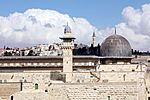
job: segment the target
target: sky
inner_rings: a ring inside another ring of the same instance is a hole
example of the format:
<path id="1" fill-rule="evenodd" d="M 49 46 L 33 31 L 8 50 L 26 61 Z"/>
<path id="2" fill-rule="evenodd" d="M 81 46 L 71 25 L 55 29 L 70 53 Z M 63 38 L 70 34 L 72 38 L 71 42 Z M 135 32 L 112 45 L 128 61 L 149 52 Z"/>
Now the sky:
<path id="1" fill-rule="evenodd" d="M 133 49 L 136 49 L 144 51 L 150 50 L 149 41 L 150 43 L 150 30 L 148 29 L 150 25 L 149 21 L 150 19 L 150 15 L 149 6 L 150 0 L 0 0 L 0 46 L 6 45 L 11 46 L 29 46 L 34 45 L 40 43 L 51 43 L 57 41 L 57 39 L 62 32 L 63 26 L 68 22 L 77 39 L 76 42 L 82 42 L 86 44 L 90 44 L 91 40 L 91 35 L 93 31 L 96 31 L 97 39 L 97 43 L 101 43 L 105 38 L 113 33 L 114 27 L 117 27 L 118 33 L 128 39 Z M 85 35 L 86 37 L 88 39 L 85 39 Z M 144 32 L 140 31 L 144 30 Z"/>
<path id="2" fill-rule="evenodd" d="M 36 9 L 40 8 L 41 9 L 48 9 L 55 10 L 61 13 L 71 15 L 69 16 L 77 17 L 81 17 L 85 18 L 93 25 L 94 25 L 99 28 L 103 28 L 109 26 L 113 26 L 121 21 L 122 19 L 121 13 L 124 7 L 131 6 L 135 8 L 140 8 L 140 6 L 146 3 L 149 3 L 150 1 L 150 0 L 43 0 L 20 0 L 0 0 L 0 10 L 1 8 L 0 15 L 3 16 L 7 16 L 12 13 L 17 12 L 23 12 L 27 10 L 28 9 L 34 8 Z"/>

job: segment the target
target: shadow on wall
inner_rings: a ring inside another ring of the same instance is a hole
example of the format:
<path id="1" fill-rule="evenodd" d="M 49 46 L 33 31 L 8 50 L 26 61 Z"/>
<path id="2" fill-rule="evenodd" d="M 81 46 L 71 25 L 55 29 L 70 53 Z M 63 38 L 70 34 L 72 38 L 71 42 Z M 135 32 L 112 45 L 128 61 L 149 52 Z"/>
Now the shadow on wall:
<path id="1" fill-rule="evenodd" d="M 54 80 L 66 82 L 65 81 L 66 77 L 65 79 L 66 75 L 59 72 L 51 72 L 50 75 L 50 80 Z"/>

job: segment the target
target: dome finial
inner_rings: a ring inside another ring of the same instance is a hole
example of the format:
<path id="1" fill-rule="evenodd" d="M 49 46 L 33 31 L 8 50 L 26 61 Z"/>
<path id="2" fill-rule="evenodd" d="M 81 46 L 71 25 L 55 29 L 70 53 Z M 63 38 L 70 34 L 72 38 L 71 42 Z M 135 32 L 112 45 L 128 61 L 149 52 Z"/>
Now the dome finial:
<path id="1" fill-rule="evenodd" d="M 71 29 L 68 24 L 68 21 L 66 27 L 65 25 L 64 33 L 71 33 Z"/>

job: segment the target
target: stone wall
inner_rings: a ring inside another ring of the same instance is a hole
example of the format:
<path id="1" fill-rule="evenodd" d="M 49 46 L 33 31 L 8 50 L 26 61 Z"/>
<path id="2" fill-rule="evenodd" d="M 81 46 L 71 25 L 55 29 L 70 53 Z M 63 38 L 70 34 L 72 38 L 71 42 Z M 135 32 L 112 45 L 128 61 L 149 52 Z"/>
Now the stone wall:
<path id="1" fill-rule="evenodd" d="M 89 83 L 102 82 L 106 83 L 104 82 L 137 82 L 139 78 L 145 78 L 146 75 L 145 74 L 143 71 L 125 71 L 100 71 L 96 72 L 78 72 L 70 73 L 72 76 L 72 83 Z M 54 81 L 66 82 L 65 81 L 65 74 L 67 73 L 57 72 L 34 72 L 34 71 L 32 72 L 14 73 L 0 73 L 0 81 L 3 82 L 22 82 L 23 84 L 28 83 L 32 83 L 32 84 L 34 88 L 34 84 L 38 83 L 39 84 L 45 84 L 46 86 Z M 40 88 L 40 85 L 39 86 Z"/>
<path id="2" fill-rule="evenodd" d="M 13 95 L 14 100 L 19 100 L 21 97 L 25 99 L 28 94 L 30 97 L 30 92 L 34 94 L 31 96 L 32 97 L 25 100 L 34 100 L 34 98 L 38 98 L 35 100 L 37 100 L 43 96 L 39 97 L 42 94 L 46 96 L 48 95 L 45 100 L 62 100 L 59 98 L 63 98 L 65 100 L 81 100 L 91 98 L 91 100 L 96 99 L 104 100 L 108 100 L 109 97 L 113 100 L 144 100 L 143 98 L 147 97 L 146 96 L 146 90 L 145 90 L 147 85 L 146 83 L 148 79 L 144 76 L 148 76 L 143 69 L 145 68 L 143 66 L 141 71 L 140 67 L 129 65 L 131 66 L 123 65 L 111 65 L 113 66 L 107 65 L 109 66 L 100 66 L 100 67 L 99 71 L 87 72 L 76 72 L 70 73 L 72 76 L 72 82 L 70 83 L 64 83 L 64 78 L 66 73 L 58 72 L 57 71 L 55 75 L 55 72 L 44 71 L 38 70 L 40 71 L 27 71 L 23 72 L 5 73 L 0 73 L 0 83 L 6 83 L 8 84 L 14 82 L 19 82 L 19 85 L 22 81 L 22 87 L 23 91 L 19 92 L 15 90 L 17 88 L 10 89 L 14 91 L 12 97 Z M 36 84 L 38 85 L 38 89 L 36 89 Z M 104 71 L 102 70 L 100 69 L 104 69 Z M 134 71 L 131 70 L 134 69 Z M 55 84 L 58 83 L 60 84 Z"/>
<path id="3" fill-rule="evenodd" d="M 139 78 L 143 78 L 145 77 L 145 73 L 143 72 L 125 72 L 121 71 L 123 72 L 108 71 L 104 72 L 102 71 L 100 72 L 93 72 L 77 73 L 73 73 L 73 82 L 76 83 L 88 83 L 103 82 L 137 82 Z"/>
<path id="4" fill-rule="evenodd" d="M 20 83 L 0 83 L 0 97 L 1 99 L 0 100 L 8 100 L 9 96 L 15 93 L 20 91 L 21 87 L 20 88 Z"/>
<path id="5" fill-rule="evenodd" d="M 51 97 L 57 98 L 57 97 L 61 98 L 61 94 L 67 98 L 69 98 L 64 100 L 109 100 L 108 98 L 110 98 L 110 100 L 143 100 L 145 99 L 138 99 L 138 92 L 137 83 L 135 82 L 126 82 L 122 83 L 116 82 L 115 83 L 91 84 L 84 84 L 86 83 L 80 84 L 53 84 L 50 88 L 49 86 L 49 91 L 52 96 Z M 52 100 L 54 99 L 49 99 Z M 59 100 L 58 98 L 57 100 Z"/>
<path id="6" fill-rule="evenodd" d="M 11 100 L 12 97 L 13 99 L 14 100 L 51 100 L 49 98 L 49 94 L 48 93 L 36 90 L 32 91 L 25 91 L 13 94 L 13 95 L 9 97 L 9 100 Z"/>
<path id="7" fill-rule="evenodd" d="M 145 65 L 135 64 L 113 64 L 115 65 L 111 64 L 109 65 L 102 65 L 98 66 L 97 71 L 126 71 L 130 72 L 135 71 L 145 71 L 146 70 L 146 66 Z"/>

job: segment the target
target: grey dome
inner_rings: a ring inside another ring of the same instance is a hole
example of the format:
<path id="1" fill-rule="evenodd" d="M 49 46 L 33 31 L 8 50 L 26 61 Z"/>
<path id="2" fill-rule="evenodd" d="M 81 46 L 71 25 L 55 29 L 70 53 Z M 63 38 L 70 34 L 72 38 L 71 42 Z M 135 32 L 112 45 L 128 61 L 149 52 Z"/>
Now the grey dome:
<path id="1" fill-rule="evenodd" d="M 101 53 L 101 56 L 105 56 L 120 57 L 130 57 L 132 56 L 131 47 L 128 41 L 128 40 L 121 36 L 116 34 L 112 35 L 106 38 L 102 44 L 101 45 L 101 51 L 100 49 Z"/>
<path id="2" fill-rule="evenodd" d="M 64 29 L 64 33 L 71 33 L 71 28 L 67 25 L 69 24 L 67 24 Z"/>

